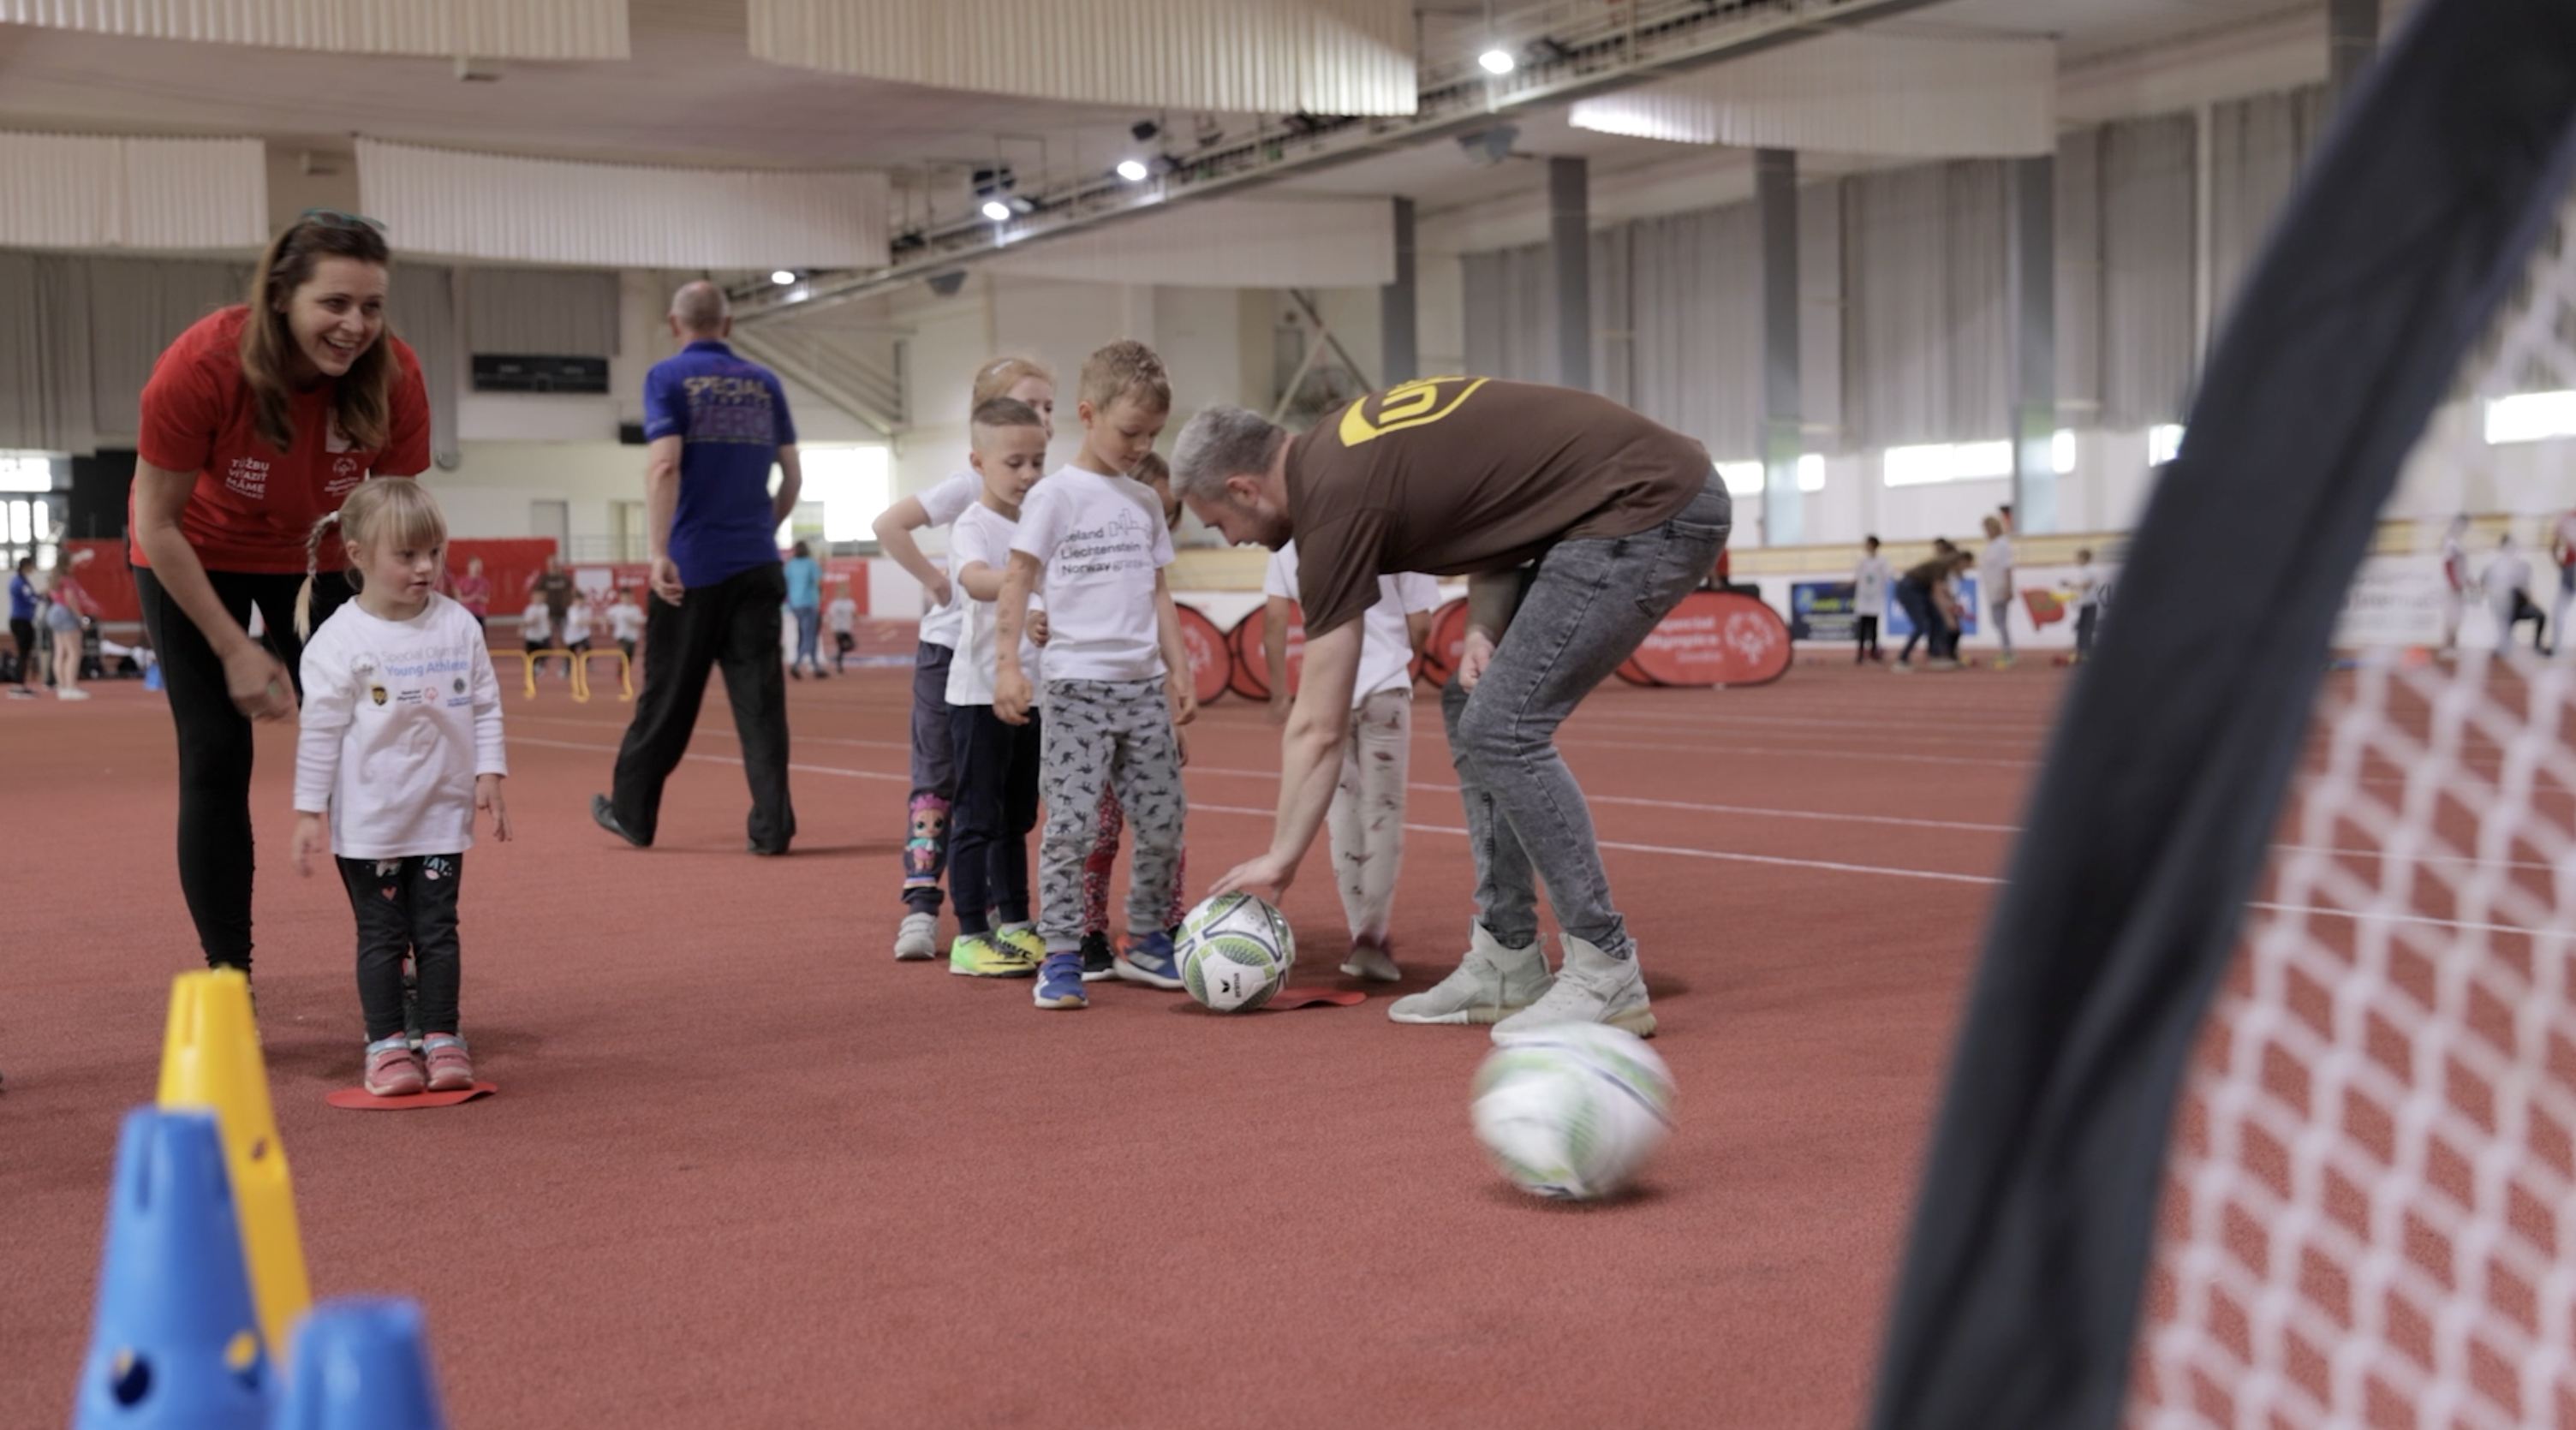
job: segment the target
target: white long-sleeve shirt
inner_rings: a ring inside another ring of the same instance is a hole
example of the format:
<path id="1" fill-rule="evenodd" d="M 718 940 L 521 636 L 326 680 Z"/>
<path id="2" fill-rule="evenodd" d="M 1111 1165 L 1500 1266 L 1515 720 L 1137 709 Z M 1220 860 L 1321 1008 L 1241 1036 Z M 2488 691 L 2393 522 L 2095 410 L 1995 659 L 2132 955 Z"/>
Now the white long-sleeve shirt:
<path id="1" fill-rule="evenodd" d="M 403 622 L 370 616 L 355 599 L 344 603 L 313 635 L 302 654 L 302 695 L 294 803 L 299 812 L 329 814 L 334 855 L 364 860 L 461 853 L 473 845 L 474 783 L 481 774 L 507 775 L 499 689 L 481 632 L 460 604 L 433 593 L 423 614 Z"/>

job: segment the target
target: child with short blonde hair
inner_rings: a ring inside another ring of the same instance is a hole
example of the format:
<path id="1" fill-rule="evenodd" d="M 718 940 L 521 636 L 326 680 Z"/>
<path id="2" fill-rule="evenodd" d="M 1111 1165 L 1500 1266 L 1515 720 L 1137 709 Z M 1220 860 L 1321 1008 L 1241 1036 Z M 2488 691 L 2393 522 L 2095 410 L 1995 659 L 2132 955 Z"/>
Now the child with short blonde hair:
<path id="1" fill-rule="evenodd" d="M 1041 1009 L 1086 1007 L 1080 948 L 1084 864 L 1097 837 L 1103 793 L 1113 789 L 1134 832 L 1135 856 L 1127 908 L 1129 937 L 1113 958 L 1115 976 L 1169 990 L 1182 987 L 1165 919 L 1173 899 L 1186 810 L 1177 729 L 1196 715 L 1187 661 L 1165 573 L 1174 553 L 1162 503 L 1131 476 L 1168 420 L 1171 390 L 1160 359 L 1143 343 L 1121 340 L 1094 352 L 1082 371 L 1077 413 L 1086 434 L 1077 460 L 1041 482 L 1024 503 L 999 601 L 995 714 L 1006 723 L 1023 723 L 1036 694 L 1017 654 L 1031 593 L 1043 586 L 1047 598 L 1046 703 L 1040 782 L 1047 810 L 1040 856 L 1040 929 L 1046 950 L 1034 998 Z"/>
<path id="2" fill-rule="evenodd" d="M 335 611 L 304 645 L 292 855 L 300 874 L 328 843 L 357 920 L 357 977 L 367 1032 L 363 1085 L 377 1097 L 470 1089 L 476 1080 L 458 1012 L 461 976 L 457 913 L 462 854 L 472 846 L 476 811 L 489 811 L 498 841 L 513 837 L 500 786 L 507 773 L 499 690 L 480 628 L 462 606 L 434 590 L 446 543 L 445 520 L 427 490 L 407 478 L 362 481 L 338 512 L 317 523 L 308 540 L 309 572 L 336 525 L 358 594 Z M 409 1043 L 403 964 L 417 965 L 417 1023 L 426 1036 L 418 1054 Z M 299 633 L 309 621 L 310 574 L 296 613 Z"/>

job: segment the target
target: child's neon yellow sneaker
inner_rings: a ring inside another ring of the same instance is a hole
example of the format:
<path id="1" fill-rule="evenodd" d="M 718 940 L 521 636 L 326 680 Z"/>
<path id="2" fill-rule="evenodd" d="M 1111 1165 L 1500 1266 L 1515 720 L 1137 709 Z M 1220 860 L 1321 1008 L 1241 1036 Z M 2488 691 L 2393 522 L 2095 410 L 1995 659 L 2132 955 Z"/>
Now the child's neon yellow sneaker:
<path id="1" fill-rule="evenodd" d="M 951 943 L 949 972 L 961 976 L 999 978 L 1033 976 L 1038 961 L 1001 942 L 992 934 L 961 934 Z"/>
<path id="2" fill-rule="evenodd" d="M 1021 954 L 1034 966 L 1042 963 L 1048 952 L 1043 938 L 1035 933 L 1034 929 L 1026 926 L 1005 927 L 992 937 L 1005 949 Z"/>

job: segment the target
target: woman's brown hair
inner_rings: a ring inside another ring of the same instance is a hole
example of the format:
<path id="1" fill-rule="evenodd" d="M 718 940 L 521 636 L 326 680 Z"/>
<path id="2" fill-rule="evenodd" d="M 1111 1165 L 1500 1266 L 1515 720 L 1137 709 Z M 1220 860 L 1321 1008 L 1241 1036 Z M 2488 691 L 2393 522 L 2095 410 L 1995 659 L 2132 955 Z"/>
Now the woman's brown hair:
<path id="1" fill-rule="evenodd" d="M 293 293 L 311 279 L 321 259 L 337 256 L 389 268 L 391 254 L 381 232 L 370 222 L 350 215 L 310 213 L 282 231 L 267 249 L 252 281 L 240 347 L 241 370 L 256 407 L 255 428 L 260 437 L 281 452 L 290 451 L 297 436 L 291 419 L 296 345 L 286 310 Z M 334 382 L 333 423 L 353 448 L 380 451 L 389 437 L 392 394 L 399 375 L 389 320 L 374 343 Z"/>
<path id="2" fill-rule="evenodd" d="M 978 369 L 972 388 L 970 411 L 995 398 L 1007 395 L 1011 388 L 1030 378 L 1038 378 L 1053 387 L 1056 381 L 1054 370 L 1039 360 L 1022 356 L 1005 356 L 991 361 Z"/>

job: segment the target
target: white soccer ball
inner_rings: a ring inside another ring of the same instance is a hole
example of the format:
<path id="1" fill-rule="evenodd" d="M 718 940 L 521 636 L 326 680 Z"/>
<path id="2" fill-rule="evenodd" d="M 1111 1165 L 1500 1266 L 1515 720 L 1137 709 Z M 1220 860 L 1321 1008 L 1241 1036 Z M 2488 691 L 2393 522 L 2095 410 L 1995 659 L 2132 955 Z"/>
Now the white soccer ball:
<path id="1" fill-rule="evenodd" d="M 1255 895 L 1239 892 L 1210 897 L 1185 918 L 1175 950 L 1185 988 L 1197 1002 L 1216 1013 L 1241 1013 L 1262 1008 L 1286 983 L 1294 962 L 1294 937 L 1283 914 Z"/>
<path id="2" fill-rule="evenodd" d="M 1480 1066 L 1473 1085 L 1472 1119 L 1477 1136 L 1503 1174 L 1524 1190 L 1543 1197 L 1583 1200 L 1605 1197 L 1628 1185 L 1669 1134 L 1674 1088 L 1666 1066 L 1641 1038 L 1604 1024 L 1567 1023 L 1540 1026 L 1499 1045 Z"/>

